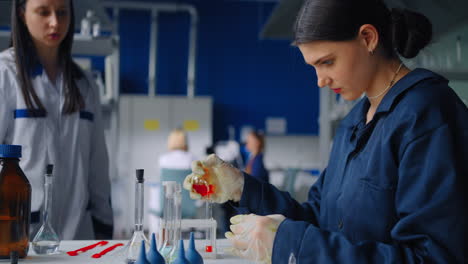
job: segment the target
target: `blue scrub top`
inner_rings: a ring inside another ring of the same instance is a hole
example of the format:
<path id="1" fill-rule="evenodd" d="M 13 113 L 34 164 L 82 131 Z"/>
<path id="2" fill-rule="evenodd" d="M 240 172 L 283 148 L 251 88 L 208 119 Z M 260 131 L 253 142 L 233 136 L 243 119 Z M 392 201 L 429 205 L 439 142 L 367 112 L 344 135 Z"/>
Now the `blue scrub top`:
<path id="1" fill-rule="evenodd" d="M 299 263 L 467 263 L 467 242 L 468 209 L 466 203 L 468 168 L 468 109 L 448 85 L 448 81 L 435 73 L 417 68 L 398 81 L 384 97 L 372 121 L 366 125 L 366 114 L 370 105 L 367 98 L 363 98 L 341 123 L 336 134 L 328 166 L 317 182 L 310 190 L 307 203 L 299 204 L 288 194 L 246 175 L 243 195 L 240 202 L 239 212 L 251 212 L 262 215 L 280 213 L 288 218 L 279 227 L 273 247 L 272 263 L 286 263 L 290 254 L 294 253 Z"/>

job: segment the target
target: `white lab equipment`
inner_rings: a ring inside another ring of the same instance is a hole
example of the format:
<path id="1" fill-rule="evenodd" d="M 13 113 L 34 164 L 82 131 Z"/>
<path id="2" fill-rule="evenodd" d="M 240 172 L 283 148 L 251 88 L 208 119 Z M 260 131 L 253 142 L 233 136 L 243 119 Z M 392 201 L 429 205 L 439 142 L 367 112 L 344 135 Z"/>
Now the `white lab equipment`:
<path id="1" fill-rule="evenodd" d="M 101 27 L 100 22 L 98 18 L 93 10 L 87 10 L 86 15 L 81 21 L 81 28 L 80 33 L 85 36 L 89 36 L 96 37 L 100 36 L 101 32 Z"/>

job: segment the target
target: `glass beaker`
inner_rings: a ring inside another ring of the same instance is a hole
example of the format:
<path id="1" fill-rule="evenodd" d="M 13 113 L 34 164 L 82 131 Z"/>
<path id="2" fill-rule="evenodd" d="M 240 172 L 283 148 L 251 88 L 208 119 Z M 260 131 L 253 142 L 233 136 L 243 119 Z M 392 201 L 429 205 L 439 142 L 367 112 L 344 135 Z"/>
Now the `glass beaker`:
<path id="1" fill-rule="evenodd" d="M 49 164 L 46 168 L 44 188 L 44 208 L 42 212 L 42 218 L 43 222 L 38 232 L 35 236 L 32 242 L 33 250 L 38 254 L 52 254 L 56 253 L 58 249 L 60 244 L 60 240 L 57 234 L 52 227 L 50 220 L 50 216 L 52 211 L 51 204 L 53 185 L 53 165 Z"/>

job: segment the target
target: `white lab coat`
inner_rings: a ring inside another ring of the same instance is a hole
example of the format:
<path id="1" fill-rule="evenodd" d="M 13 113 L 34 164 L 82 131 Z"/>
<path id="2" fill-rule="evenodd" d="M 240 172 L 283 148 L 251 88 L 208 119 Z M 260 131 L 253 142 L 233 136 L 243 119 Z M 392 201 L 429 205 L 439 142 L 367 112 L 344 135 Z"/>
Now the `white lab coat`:
<path id="1" fill-rule="evenodd" d="M 100 104 L 97 87 L 89 76 L 76 82 L 85 102 L 85 109 L 70 115 L 61 115 L 64 100 L 63 93 L 62 76 L 58 77 L 55 84 L 50 81 L 46 73 L 42 70 L 32 76 L 32 84 L 38 96 L 46 109 L 47 113 L 45 117 L 22 117 L 22 109 L 26 109 L 16 72 L 13 48 L 0 52 L 0 144 L 13 144 L 22 145 L 22 157 L 19 164 L 30 181 L 32 188 L 32 211 L 39 211 L 43 205 L 44 193 L 44 172 L 47 164 L 54 164 L 54 183 L 51 221 L 60 238 L 64 240 L 77 239 L 93 239 L 93 233 L 91 215 L 107 225 L 112 223 L 112 210 L 110 204 L 110 184 L 108 172 L 108 157 L 101 118 Z"/>
<path id="2" fill-rule="evenodd" d="M 162 154 L 159 158 L 159 167 L 160 169 L 164 168 L 171 169 L 190 169 L 191 167 L 191 163 L 196 160 L 195 156 L 189 152 L 181 150 L 175 150 Z"/>

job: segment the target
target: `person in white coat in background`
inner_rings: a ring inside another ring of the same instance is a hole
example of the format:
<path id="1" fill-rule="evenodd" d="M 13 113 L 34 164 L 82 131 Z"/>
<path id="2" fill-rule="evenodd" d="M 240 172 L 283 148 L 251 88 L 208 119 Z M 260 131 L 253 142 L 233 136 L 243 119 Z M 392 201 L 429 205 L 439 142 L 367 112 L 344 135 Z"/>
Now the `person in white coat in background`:
<path id="1" fill-rule="evenodd" d="M 110 201 L 110 184 L 108 172 L 108 157 L 101 118 L 101 111 L 97 87 L 92 79 L 72 61 L 71 53 L 74 31 L 74 13 L 72 0 L 12 0 L 11 47 L 0 54 L 0 144 L 14 144 L 23 146 L 23 157 L 20 164 L 32 186 L 31 223 L 38 223 L 44 195 L 43 184 L 46 164 L 54 164 L 54 182 L 51 223 L 62 240 L 112 238 L 113 216 Z"/>
<path id="2" fill-rule="evenodd" d="M 181 129 L 175 129 L 171 131 L 168 137 L 168 150 L 170 151 L 163 154 L 159 157 L 159 168 L 174 169 L 191 169 L 191 164 L 196 158 L 193 154 L 188 151 L 188 141 L 187 134 Z"/>

